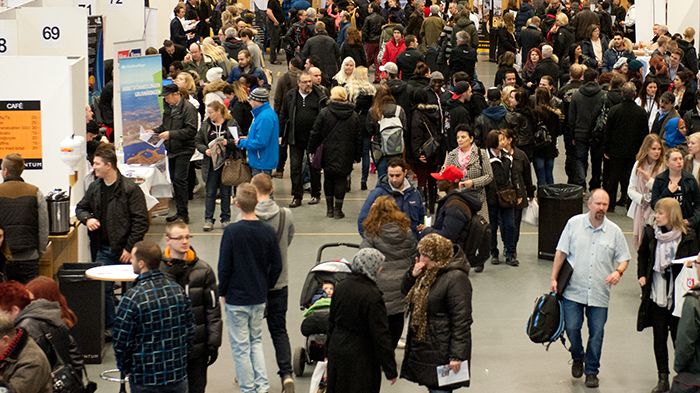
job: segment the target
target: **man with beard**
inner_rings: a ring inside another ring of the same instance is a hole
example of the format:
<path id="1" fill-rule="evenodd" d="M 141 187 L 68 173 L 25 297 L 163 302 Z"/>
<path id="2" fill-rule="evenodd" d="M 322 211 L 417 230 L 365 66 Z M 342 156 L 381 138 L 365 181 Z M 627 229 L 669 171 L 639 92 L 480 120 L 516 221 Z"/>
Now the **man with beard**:
<path id="1" fill-rule="evenodd" d="M 569 282 L 562 294 L 566 333 L 570 341 L 570 350 L 573 362 L 571 371 L 573 378 L 579 378 L 586 372 L 585 387 L 596 388 L 599 384 L 597 375 L 599 371 L 605 324 L 607 319 L 611 287 L 618 284 L 629 263 L 630 255 L 626 240 L 620 228 L 605 216 L 609 205 L 609 196 L 603 189 L 597 189 L 592 191 L 588 204 L 589 212 L 577 215 L 569 219 L 559 239 L 551 274 L 551 291 L 557 292 L 557 278 L 564 263 L 569 263 L 573 271 Z M 589 337 L 585 353 L 581 336 L 584 314 L 588 320 Z"/>

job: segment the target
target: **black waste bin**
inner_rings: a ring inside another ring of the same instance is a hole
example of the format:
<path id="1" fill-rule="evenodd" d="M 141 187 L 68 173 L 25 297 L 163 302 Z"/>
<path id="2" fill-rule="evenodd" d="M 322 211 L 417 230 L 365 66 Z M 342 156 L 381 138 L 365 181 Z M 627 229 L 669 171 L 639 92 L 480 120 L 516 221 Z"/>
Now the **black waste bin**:
<path id="1" fill-rule="evenodd" d="M 90 263 L 65 263 L 59 270 L 57 275 L 60 288 L 66 299 L 68 306 L 77 314 L 78 322 L 72 329 L 71 333 L 76 340 L 77 344 L 83 355 L 85 363 L 92 364 L 98 364 L 102 362 L 104 342 L 104 281 L 91 280 L 85 276 L 85 271 L 94 267 L 102 266 L 102 264 Z"/>
<path id="2" fill-rule="evenodd" d="M 539 205 L 538 254 L 538 258 L 553 260 L 556 251 L 556 247 L 561 234 L 568 220 L 575 215 L 583 213 L 583 187 L 577 185 L 565 184 L 553 184 L 539 187 L 537 195 Z"/>

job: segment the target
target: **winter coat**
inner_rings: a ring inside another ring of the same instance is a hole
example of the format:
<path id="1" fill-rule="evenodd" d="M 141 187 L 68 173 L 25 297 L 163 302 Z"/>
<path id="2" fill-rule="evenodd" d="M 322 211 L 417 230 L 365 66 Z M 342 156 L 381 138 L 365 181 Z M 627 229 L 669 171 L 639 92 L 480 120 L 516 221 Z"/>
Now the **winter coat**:
<path id="1" fill-rule="evenodd" d="M 91 183 L 81 201 L 77 204 L 75 212 L 78 220 L 85 225 L 89 218 L 101 218 L 102 209 L 107 209 L 106 222 L 100 222 L 101 226 L 105 226 L 109 235 L 109 245 L 113 253 L 121 254 L 123 250 L 131 250 L 135 244 L 143 239 L 149 227 L 148 213 L 144 194 L 140 187 L 135 184 L 133 180 L 126 178 L 117 170 L 117 179 L 112 197 L 108 202 L 108 206 L 102 206 L 101 189 L 104 180 L 98 179 Z M 100 230 L 88 231 L 91 249 L 97 249 L 101 246 L 107 246 L 107 244 L 100 244 Z"/>
<path id="2" fill-rule="evenodd" d="M 451 52 L 449 59 L 449 63 L 450 75 L 454 75 L 457 71 L 465 71 L 469 76 L 473 77 L 475 72 L 475 67 L 477 60 L 477 52 L 472 47 L 467 44 L 463 44 L 454 47 Z"/>
<path id="3" fill-rule="evenodd" d="M 84 366 L 83 357 L 74 338 L 70 333 L 69 329 L 61 317 L 61 309 L 59 303 L 43 299 L 36 299 L 29 304 L 19 313 L 14 322 L 16 327 L 24 328 L 45 354 L 48 361 L 52 369 L 59 365 L 61 360 L 68 362 L 76 372 L 82 373 Z M 50 334 L 56 346 L 57 354 L 51 343 L 45 335 Z"/>
<path id="4" fill-rule="evenodd" d="M 587 38 L 580 41 L 580 43 L 582 50 L 582 54 L 591 60 L 585 65 L 598 70 L 598 65 L 597 60 L 591 39 Z M 609 41 L 604 35 L 600 35 L 600 40 L 603 53 L 603 56 L 608 47 Z"/>
<path id="5" fill-rule="evenodd" d="M 483 110 L 481 114 L 475 119 L 474 127 L 476 135 L 474 142 L 479 146 L 485 146 L 485 141 L 487 134 L 492 130 L 497 129 L 507 128 L 507 124 L 505 117 L 508 111 L 503 105 L 496 105 L 495 106 L 491 106 Z"/>
<path id="6" fill-rule="evenodd" d="M 370 192 L 362 207 L 358 216 L 358 233 L 362 236 L 364 232 L 363 225 L 364 221 L 368 215 L 371 207 L 374 202 L 378 197 L 386 195 L 392 196 L 398 207 L 409 219 L 411 223 L 411 228 L 417 239 L 418 235 L 417 226 L 423 224 L 425 216 L 425 208 L 423 204 L 421 193 L 410 183 L 408 179 L 404 179 L 403 187 L 399 190 L 393 188 L 388 182 L 386 177 L 382 177 L 379 181 L 378 185 Z"/>
<path id="7" fill-rule="evenodd" d="M 558 115 L 554 112 L 544 107 L 538 107 L 534 112 L 535 124 L 536 128 L 540 123 L 546 127 L 547 131 L 552 139 L 553 143 L 533 149 L 533 156 L 546 159 L 552 159 L 558 157 L 557 142 L 556 144 L 557 137 L 561 134 L 560 125 L 561 123 Z"/>
<path id="8" fill-rule="evenodd" d="M 222 45 L 226 52 L 229 58 L 236 60 L 238 59 L 238 53 L 242 50 L 247 48 L 245 44 L 239 39 L 235 37 L 230 37 L 225 40 Z"/>
<path id="9" fill-rule="evenodd" d="M 633 52 L 628 50 L 618 51 L 615 48 L 611 47 L 604 51 L 603 58 L 603 63 L 602 72 L 611 72 L 616 62 L 622 57 L 627 58 L 629 64 L 632 60 L 637 59 Z"/>
<path id="10" fill-rule="evenodd" d="M 692 110 L 688 110 L 683 117 L 687 130 L 687 135 L 689 135 L 696 132 L 700 132 L 700 110 L 696 105 Z"/>
<path id="11" fill-rule="evenodd" d="M 698 65 L 698 57 L 697 52 L 693 43 L 683 40 L 677 40 L 680 49 L 684 50 L 684 56 L 682 60 L 682 64 L 691 71 L 695 74 L 697 74 L 699 66 Z"/>
<path id="12" fill-rule="evenodd" d="M 304 146 L 308 144 L 311 130 L 307 129 L 297 130 L 296 125 L 296 117 L 297 107 L 301 107 L 300 96 L 298 89 L 294 89 L 287 92 L 283 100 L 282 105 L 279 109 L 279 117 L 281 134 L 286 143 L 290 145 L 297 145 Z M 322 109 L 328 104 L 328 98 L 324 91 L 317 86 L 313 86 L 312 91 L 307 98 L 311 97 L 316 99 L 313 101 L 318 104 L 318 108 L 311 108 L 317 110 L 316 114 L 318 115 Z M 311 98 L 308 105 L 309 108 L 311 105 Z"/>
<path id="13" fill-rule="evenodd" d="M 505 118 L 509 129 L 513 130 L 514 138 L 513 144 L 523 150 L 531 156 L 534 149 L 534 129 L 537 122 L 533 117 L 532 112 L 528 109 L 522 113 L 517 111 L 508 111 Z"/>
<path id="14" fill-rule="evenodd" d="M 253 122 L 250 127 L 247 139 L 238 140 L 238 148 L 248 150 L 248 163 L 252 169 L 265 170 L 271 170 L 276 168 L 279 157 L 279 146 L 278 142 L 279 134 L 279 119 L 274 111 L 270 106 L 268 102 L 253 109 L 252 111 L 254 118 Z"/>
<path id="15" fill-rule="evenodd" d="M 431 15 L 423 21 L 420 32 L 423 42 L 426 47 L 435 46 L 437 45 L 441 33 L 442 33 L 445 23 L 443 19 L 436 15 Z"/>
<path id="16" fill-rule="evenodd" d="M 515 32 L 521 32 L 521 29 L 527 25 L 527 21 L 535 15 L 535 11 L 532 5 L 526 2 L 522 2 L 520 8 L 517 13 L 515 19 Z M 528 53 L 527 51 L 523 53 Z"/>
<path id="17" fill-rule="evenodd" d="M 200 129 L 195 137 L 195 148 L 203 155 L 202 164 L 202 173 L 207 174 L 212 168 L 212 158 L 205 153 L 209 148 L 209 143 L 216 138 L 215 131 L 212 131 L 213 126 L 209 119 L 207 119 L 201 123 Z M 225 150 L 226 158 L 235 151 L 235 141 L 229 130 L 229 127 L 237 126 L 236 122 L 233 120 L 224 120 L 221 126 L 221 136 L 225 138 L 227 142 Z M 221 170 L 223 166 L 218 169 Z"/>
<path id="18" fill-rule="evenodd" d="M 446 133 L 445 138 L 445 148 L 447 152 L 457 148 L 456 135 L 456 129 L 458 125 L 463 124 L 473 125 L 472 118 L 465 104 L 458 100 L 452 100 L 450 92 L 450 99 L 443 104 L 443 109 L 445 112 L 445 123 L 444 128 Z"/>
<path id="19" fill-rule="evenodd" d="M 364 43 L 379 43 L 380 38 L 382 31 L 382 27 L 386 20 L 377 12 L 373 12 L 365 18 L 364 23 L 362 27 L 362 35 Z"/>
<path id="20" fill-rule="evenodd" d="M 589 82 L 582 85 L 573 95 L 568 112 L 568 119 L 569 129 L 573 134 L 573 140 L 588 143 L 590 139 L 593 127 L 602 107 L 604 94 L 600 86 L 597 82 Z"/>
<path id="21" fill-rule="evenodd" d="M 376 285 L 382 293 L 388 315 L 403 314 L 406 305 L 405 296 L 401 291 L 401 281 L 405 272 L 410 268 L 417 253 L 417 243 L 416 238 L 410 229 L 406 231 L 402 230 L 396 222 L 388 222 L 381 227 L 379 234 L 370 236 L 365 232 L 360 248 L 375 248 L 384 254 L 385 259 L 382 265 L 382 269 L 377 275 Z"/>
<path id="22" fill-rule="evenodd" d="M 437 171 L 444 160 L 445 154 L 443 128 L 441 122 L 441 115 L 439 105 L 419 104 L 413 112 L 410 131 L 410 142 L 411 150 L 410 158 L 407 153 L 407 159 L 417 165 L 430 167 L 432 173 Z M 424 154 L 422 147 L 432 136 L 441 146 L 431 157 L 427 157 L 427 163 L 423 163 L 419 161 L 420 156 Z"/>
<path id="23" fill-rule="evenodd" d="M 467 17 L 460 17 L 452 27 L 451 37 L 450 40 L 452 49 L 457 45 L 456 34 L 461 31 L 464 31 L 468 33 L 470 39 L 469 43 L 472 48 L 478 48 L 479 43 L 479 39 L 476 26 L 475 26 L 473 21 Z"/>
<path id="24" fill-rule="evenodd" d="M 683 214 L 684 219 L 688 220 L 688 226 L 696 230 L 696 234 L 700 220 L 700 189 L 693 175 L 684 170 L 681 173 L 681 179 L 679 182 L 682 193 L 681 209 Z M 669 181 L 669 170 L 668 169 L 658 174 L 655 178 L 652 188 L 650 204 L 653 209 L 658 201 L 665 197 L 671 197 L 672 195 L 668 189 Z"/>
<path id="25" fill-rule="evenodd" d="M 356 67 L 368 67 L 368 62 L 364 48 L 362 44 L 350 45 L 347 41 L 342 44 L 340 51 L 340 58 L 344 59 L 347 57 L 351 57 L 355 62 Z"/>
<path id="26" fill-rule="evenodd" d="M 558 64 L 554 62 L 552 58 L 545 58 L 538 62 L 532 75 L 530 79 L 535 85 L 538 85 L 540 80 L 543 76 L 547 75 L 552 77 L 554 81 L 554 87 L 558 87 L 559 72 L 559 68 Z"/>
<path id="27" fill-rule="evenodd" d="M 467 360 L 471 369 L 471 354 L 472 340 L 471 336 L 472 314 L 472 288 L 468 275 L 468 264 L 462 250 L 455 246 L 454 256 L 447 267 L 440 271 L 428 294 L 427 315 L 427 336 L 425 341 L 416 340 L 414 329 L 409 325 L 405 354 L 401 369 L 401 377 L 432 389 L 450 390 L 469 386 L 469 381 L 438 387 L 436 366 L 448 364 L 451 359 Z M 403 277 L 403 289 L 406 294 L 416 282 L 409 269 Z"/>
<path id="28" fill-rule="evenodd" d="M 164 143 L 167 151 L 168 157 L 173 157 L 183 155 L 187 155 L 191 156 L 194 152 L 194 138 L 197 132 L 198 122 L 198 114 L 197 109 L 187 100 L 182 97 L 177 104 L 173 106 L 164 103 L 163 119 L 161 125 L 153 130 L 159 134 L 165 131 L 169 131 L 169 137 Z"/>
<path id="29" fill-rule="evenodd" d="M 188 47 L 188 40 L 183 26 L 179 18 L 176 17 L 171 20 L 169 28 L 170 34 L 170 40 L 175 44 L 184 47 Z"/>
<path id="30" fill-rule="evenodd" d="M 255 208 L 255 213 L 258 219 L 270 225 L 274 230 L 277 235 L 281 218 L 280 210 L 284 209 L 285 226 L 282 230 L 278 239 L 282 264 L 282 270 L 278 279 L 272 290 L 279 290 L 288 286 L 288 248 L 292 241 L 295 231 L 294 221 L 292 211 L 287 208 L 281 208 L 274 200 L 269 199 L 258 202 Z"/>
<path id="31" fill-rule="evenodd" d="M 405 26 L 406 24 L 406 16 L 403 11 L 402 9 L 397 6 L 398 7 L 393 7 L 391 8 L 387 7 L 383 9 L 382 10 L 382 14 L 385 20 L 389 21 L 389 15 L 393 15 L 396 17 L 396 21 L 401 24 Z"/>
<path id="32" fill-rule="evenodd" d="M 407 82 L 399 79 L 391 79 L 386 81 L 387 85 L 390 89 L 391 93 L 395 100 L 397 104 L 403 108 L 410 108 L 412 104 L 411 99 L 410 90 Z"/>
<path id="33" fill-rule="evenodd" d="M 541 30 L 536 26 L 532 25 L 528 25 L 527 27 L 521 30 L 515 30 L 519 31 L 518 42 L 519 43 L 524 57 L 529 54 L 531 48 L 539 48 L 539 45 L 545 41 Z M 527 59 L 523 60 L 526 61 Z"/>
<path id="34" fill-rule="evenodd" d="M 611 107 L 608 115 L 605 132 L 604 151 L 610 158 L 616 158 L 625 159 L 633 161 L 645 137 L 649 132 L 646 111 L 633 101 L 624 101 Z"/>
<path id="35" fill-rule="evenodd" d="M 328 392 L 339 393 L 379 393 L 381 384 L 381 369 L 389 380 L 397 377 L 396 365 L 391 340 L 386 310 L 381 292 L 374 281 L 361 274 L 350 274 L 347 278 L 337 283 L 330 309 L 327 340 L 327 352 L 328 364 L 326 373 Z"/>
<path id="36" fill-rule="evenodd" d="M 697 339 L 700 329 L 698 322 L 700 319 L 700 284 L 696 284 L 685 296 L 681 318 L 678 324 L 675 344 L 674 369 L 677 373 L 689 374 L 695 377 L 700 374 L 700 346 L 697 345 Z"/>
<path id="37" fill-rule="evenodd" d="M 571 19 L 571 24 L 574 28 L 576 32 L 576 40 L 579 41 L 590 38 L 591 37 L 586 36 L 587 30 L 590 25 L 595 24 L 600 26 L 600 21 L 598 16 L 594 12 L 589 9 L 585 9 L 575 14 L 577 15 Z M 601 28 L 601 40 L 603 36 Z M 608 46 L 604 46 L 605 49 Z"/>
<path id="38" fill-rule="evenodd" d="M 282 103 L 285 96 L 289 91 L 294 90 L 298 88 L 298 77 L 301 73 L 301 71 L 297 69 L 292 67 L 289 71 L 281 76 L 278 80 L 276 84 L 274 98 L 274 108 L 277 113 L 280 114 L 282 107 Z"/>
<path id="39" fill-rule="evenodd" d="M 550 35 L 552 43 L 553 49 L 553 53 L 557 56 L 561 63 L 562 60 L 567 54 L 571 45 L 575 42 L 575 34 L 574 29 L 569 25 L 559 27 L 558 32 Z"/>
<path id="40" fill-rule="evenodd" d="M 315 152 L 319 145 L 323 144 L 322 167 L 325 173 L 333 175 L 349 175 L 352 171 L 353 163 L 361 161 L 362 141 L 360 134 L 360 124 L 358 115 L 354 111 L 354 104 L 343 102 L 332 101 L 326 108 L 322 109 L 315 121 L 309 140 L 307 152 Z"/>
<path id="41" fill-rule="evenodd" d="M 507 51 L 517 53 L 518 51 L 517 45 L 514 34 L 509 32 L 505 28 L 501 28 L 497 30 L 498 43 L 497 48 L 497 53 L 499 57 Z"/>
<path id="42" fill-rule="evenodd" d="M 51 368 L 42 350 L 23 328 L 22 336 L 13 350 L 4 359 L 0 360 L 0 377 L 9 384 L 11 392 L 22 393 L 53 393 L 53 383 L 51 375 Z"/>
<path id="43" fill-rule="evenodd" d="M 193 337 L 190 343 L 188 355 L 190 359 L 199 359 L 206 358 L 211 351 L 216 350 L 221 346 L 222 336 L 222 328 L 221 309 L 219 300 L 217 283 L 214 271 L 206 262 L 198 258 L 194 249 L 190 249 L 185 259 L 170 258 L 170 249 L 166 249 L 160 267 L 161 272 L 170 280 L 180 285 L 189 299 L 195 325 Z"/>
<path id="44" fill-rule="evenodd" d="M 407 49 L 403 38 L 402 37 L 397 43 L 393 38 L 386 43 L 381 62 L 382 66 L 388 62 L 392 62 L 396 63 L 396 60 L 399 54 L 403 53 Z"/>
<path id="45" fill-rule="evenodd" d="M 637 325 L 637 330 L 641 331 L 645 328 L 652 326 L 652 318 L 649 314 L 649 308 L 653 302 L 651 295 L 654 275 L 653 270 L 655 263 L 657 243 L 653 226 L 647 225 L 644 229 L 644 234 L 638 250 L 638 258 L 637 279 L 644 277 L 646 281 L 646 285 L 641 288 L 642 294 L 642 299 L 638 314 Z M 674 259 L 697 255 L 700 248 L 693 229 L 689 228 L 687 234 L 683 234 L 677 248 Z M 664 273 L 666 279 L 673 282 L 682 269 L 685 268 L 683 264 L 673 264 L 668 267 Z M 672 304 L 669 311 L 673 311 L 676 305 Z M 674 297 L 669 297 L 669 302 L 673 303 Z M 691 268 L 695 269 L 695 265 Z"/>
<path id="46" fill-rule="evenodd" d="M 484 150 L 478 148 L 476 144 L 472 144 L 470 158 L 466 168 L 463 168 L 459 162 L 457 148 L 448 153 L 443 166 L 453 165 L 461 169 L 465 175 L 463 180 L 471 179 L 474 183 L 473 188 L 478 191 L 482 206 L 486 206 L 487 202 L 486 193 L 486 188 L 493 180 L 493 174 L 491 166 L 489 163 L 488 153 Z M 480 214 L 489 222 L 488 209 L 483 209 Z"/>
<path id="47" fill-rule="evenodd" d="M 425 236 L 432 233 L 436 233 L 450 240 L 455 244 L 462 244 L 468 234 L 468 226 L 473 214 L 475 214 L 481 210 L 483 206 L 478 191 L 470 190 L 461 191 L 456 189 L 449 192 L 437 202 L 437 211 L 433 225 L 424 229 L 420 235 Z M 472 211 L 466 211 L 462 208 L 460 203 L 450 203 L 455 199 L 459 200 L 466 204 Z"/>
<path id="48" fill-rule="evenodd" d="M 416 66 L 419 61 L 424 61 L 424 57 L 417 48 L 408 48 L 396 57 L 396 63 L 399 70 L 400 74 L 402 80 L 408 80 L 413 77 Z"/>
<path id="49" fill-rule="evenodd" d="M 516 175 L 512 170 L 512 157 L 503 150 L 498 150 L 497 155 L 490 149 L 486 149 L 488 153 L 494 180 L 486 188 L 488 204 L 492 206 L 499 206 L 497 192 L 500 191 L 511 188 L 515 188 L 520 182 L 516 180 Z"/>
<path id="50" fill-rule="evenodd" d="M 239 126 L 239 135 L 243 136 L 247 136 L 249 133 L 249 129 L 251 125 L 253 120 L 252 107 L 248 101 L 239 101 L 235 96 L 229 103 L 229 109 L 231 113 L 232 117 Z"/>
<path id="51" fill-rule="evenodd" d="M 518 209 L 523 209 L 528 206 L 528 198 L 534 198 L 537 186 L 533 185 L 532 176 L 531 163 L 526 153 L 522 150 L 516 147 L 513 147 L 512 158 L 512 169 L 516 183 L 515 186 L 518 198 L 522 198 L 522 201 L 515 207 Z"/>
<path id="52" fill-rule="evenodd" d="M 339 63 L 340 51 L 335 41 L 325 33 L 319 33 L 306 41 L 302 50 L 302 58 L 307 59 L 312 58 L 315 64 L 328 79 L 337 73 L 339 69 Z"/>

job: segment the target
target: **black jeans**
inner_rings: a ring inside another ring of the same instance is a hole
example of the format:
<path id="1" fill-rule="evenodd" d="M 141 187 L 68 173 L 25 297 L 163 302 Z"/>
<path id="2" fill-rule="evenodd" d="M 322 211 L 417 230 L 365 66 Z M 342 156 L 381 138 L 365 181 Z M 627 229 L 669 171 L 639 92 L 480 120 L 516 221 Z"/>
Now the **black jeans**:
<path id="1" fill-rule="evenodd" d="M 574 152 L 576 160 L 573 183 L 584 187 L 585 190 L 588 165 L 588 157 L 590 151 L 591 173 L 591 179 L 589 183 L 589 190 L 593 190 L 601 187 L 603 150 L 602 146 L 598 145 L 592 145 L 584 141 L 576 141 L 574 147 Z"/>
<path id="2" fill-rule="evenodd" d="M 189 390 L 189 393 L 204 393 L 207 382 L 207 368 L 208 356 L 205 355 L 198 358 L 188 359 L 187 370 Z"/>
<path id="3" fill-rule="evenodd" d="M 290 343 L 286 327 L 286 317 L 288 298 L 288 286 L 278 290 L 272 290 L 268 291 L 268 295 L 266 309 L 266 317 L 268 329 L 274 346 L 276 359 L 279 370 L 278 373 L 280 377 L 292 374 L 291 355 L 291 350 Z"/>
<path id="4" fill-rule="evenodd" d="M 6 275 L 8 280 L 13 280 L 25 284 L 35 278 L 39 275 L 39 259 L 34 260 L 22 261 L 8 261 L 6 264 Z"/>
<path id="5" fill-rule="evenodd" d="M 178 216 L 183 217 L 188 217 L 188 198 L 189 194 L 188 189 L 188 177 L 191 154 L 182 154 L 173 157 L 169 157 L 169 172 L 174 191 L 174 197 Z"/>
<path id="6" fill-rule="evenodd" d="M 336 202 L 342 202 L 346 193 L 347 179 L 347 175 L 339 175 L 324 173 L 324 185 L 323 183 L 324 194 L 328 200 L 330 198 L 335 198 Z"/>
<path id="7" fill-rule="evenodd" d="M 289 145 L 290 155 L 290 175 L 292 183 L 292 196 L 296 199 L 302 199 L 304 190 L 303 189 L 304 180 L 303 179 L 303 166 L 304 160 L 308 160 L 304 145 Z M 310 168 L 311 180 L 311 197 L 320 197 L 321 191 L 321 176 L 319 171 Z"/>
<path id="8" fill-rule="evenodd" d="M 398 342 L 400 339 L 403 331 L 404 325 L 404 313 L 400 313 L 396 314 L 390 315 L 388 317 L 389 328 L 391 336 L 392 348 L 396 349 Z"/>
<path id="9" fill-rule="evenodd" d="M 288 145 L 284 144 L 279 146 L 279 155 L 278 164 L 276 170 L 278 172 L 284 172 L 285 165 L 288 157 Z"/>
<path id="10" fill-rule="evenodd" d="M 650 317 L 652 323 L 654 352 L 657 366 L 658 373 L 669 373 L 668 356 L 668 348 L 667 344 L 669 331 L 675 348 L 676 336 L 679 318 L 673 316 L 670 310 L 658 306 L 652 301 L 649 307 Z M 649 286 L 651 283 L 647 283 Z"/>
<path id="11" fill-rule="evenodd" d="M 617 201 L 617 189 L 619 184 L 621 198 L 626 198 L 630 175 L 634 163 L 634 159 L 619 159 L 613 158 L 604 161 L 604 171 L 606 179 L 605 189 L 610 198 L 610 206 L 614 209 L 615 202 Z"/>
<path id="12" fill-rule="evenodd" d="M 277 62 L 277 52 L 279 48 L 280 44 L 280 26 L 275 26 L 269 18 L 267 20 L 267 30 L 269 42 L 270 53 L 269 57 L 271 62 Z"/>

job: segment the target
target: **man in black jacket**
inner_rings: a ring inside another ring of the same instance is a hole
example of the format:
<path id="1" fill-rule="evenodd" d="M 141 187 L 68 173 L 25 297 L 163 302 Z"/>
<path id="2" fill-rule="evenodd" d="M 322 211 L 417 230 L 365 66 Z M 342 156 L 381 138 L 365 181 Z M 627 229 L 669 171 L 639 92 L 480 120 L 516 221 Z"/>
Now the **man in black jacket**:
<path id="1" fill-rule="evenodd" d="M 558 86 L 559 70 L 558 64 L 554 62 L 552 58 L 553 52 L 553 48 L 549 45 L 544 45 L 542 48 L 542 59 L 536 66 L 531 79 L 536 88 L 541 78 L 546 75 L 552 77 L 555 87 Z"/>
<path id="2" fill-rule="evenodd" d="M 303 161 L 307 159 L 306 149 L 314 122 L 321 110 L 326 105 L 328 98 L 319 88 L 313 86 L 311 73 L 304 71 L 298 76 L 298 89 L 291 90 L 284 97 L 279 114 L 280 127 L 284 144 L 289 145 L 290 153 L 290 175 L 292 183 L 292 194 L 293 200 L 288 207 L 295 208 L 301 205 L 303 194 L 303 180 L 302 171 Z M 320 180 L 320 172 L 311 168 L 311 199 L 308 204 L 314 205 L 320 202 L 321 185 Z"/>
<path id="3" fill-rule="evenodd" d="M 540 28 L 541 18 L 534 16 L 529 19 L 527 26 L 519 32 L 518 41 L 521 47 L 522 56 L 527 60 L 526 56 L 527 56 L 532 48 L 538 48 L 540 44 L 545 41 L 543 34 Z"/>
<path id="4" fill-rule="evenodd" d="M 75 213 L 78 220 L 87 227 L 90 240 L 90 247 L 93 260 L 98 263 L 109 265 L 129 262 L 131 255 L 131 250 L 136 243 L 142 240 L 149 227 L 145 197 L 142 190 L 130 179 L 122 176 L 117 167 L 117 159 L 115 151 L 108 147 L 103 147 L 96 150 L 93 162 L 94 175 L 98 179 L 91 183 L 82 200 L 77 204 Z M 109 330 L 113 326 L 115 315 L 113 292 L 113 284 L 108 282 L 105 286 L 105 325 Z"/>
<path id="5" fill-rule="evenodd" d="M 185 47 L 174 43 L 170 40 L 166 39 L 163 43 L 163 47 L 159 48 L 159 54 L 161 55 L 162 67 L 165 71 L 169 70 L 170 65 L 175 61 L 183 61 L 187 53 L 187 51 Z"/>
<path id="6" fill-rule="evenodd" d="M 188 100 L 184 99 L 176 84 L 172 84 L 163 87 L 162 95 L 166 104 L 164 109 L 162 125 L 151 131 L 159 134 L 160 139 L 164 140 L 167 152 L 170 176 L 173 186 L 176 205 L 176 213 L 166 218 L 167 222 L 173 222 L 179 218 L 189 224 L 188 205 L 188 178 L 190 159 L 194 151 L 194 138 L 197 132 L 198 117 L 197 110 Z"/>
<path id="7" fill-rule="evenodd" d="M 470 101 L 472 94 L 472 88 L 466 80 L 458 83 L 447 93 L 451 95 L 445 106 L 445 123 L 444 128 L 446 131 L 446 148 L 448 152 L 457 147 L 456 136 L 457 127 L 461 124 L 472 124 L 472 119 L 465 104 Z"/>
<path id="8" fill-rule="evenodd" d="M 607 175 L 605 189 L 608 193 L 611 201 L 616 201 L 618 183 L 620 185 L 621 193 L 620 202 L 626 202 L 627 196 L 626 192 L 635 158 L 644 138 L 648 133 L 648 125 L 646 111 L 634 102 L 636 95 L 636 86 L 632 83 L 626 82 L 621 89 L 623 101 L 610 109 L 607 120 L 604 147 L 604 170 Z M 614 211 L 614 204 L 608 208 L 609 213 Z"/>
<path id="9" fill-rule="evenodd" d="M 597 81 L 598 73 L 593 69 L 587 69 L 584 73 L 584 84 L 573 94 L 568 112 L 568 123 L 571 134 L 574 153 L 576 159 L 572 181 L 576 185 L 586 186 L 586 177 L 588 166 L 588 156 L 590 150 L 592 178 L 589 185 L 591 190 L 601 187 L 601 168 L 603 153 L 601 143 L 592 141 L 592 131 L 602 108 L 605 95 Z"/>
<path id="10" fill-rule="evenodd" d="M 397 56 L 396 63 L 397 67 L 399 68 L 401 79 L 407 81 L 413 77 L 416 66 L 419 61 L 424 61 L 424 57 L 418 49 L 418 42 L 416 36 L 410 34 L 405 36 L 404 40 L 406 45 L 406 50 Z"/>
<path id="11" fill-rule="evenodd" d="M 189 393 L 204 393 L 207 381 L 207 367 L 213 364 L 218 356 L 218 349 L 221 345 L 222 327 L 221 310 L 219 300 L 216 278 L 213 269 L 204 261 L 199 259 L 195 251 L 190 245 L 191 235 L 188 226 L 182 221 L 175 221 L 167 225 L 165 230 L 166 246 L 164 250 L 160 269 L 166 277 L 180 285 L 189 299 L 192 312 L 194 316 L 195 328 L 188 356 L 187 373 L 188 377 Z"/>
<path id="12" fill-rule="evenodd" d="M 456 32 L 456 45 L 452 50 L 448 61 L 450 73 L 449 78 L 457 72 L 462 71 L 466 72 L 470 78 L 474 78 L 475 74 L 475 65 L 477 61 L 477 54 L 474 48 L 470 47 L 470 39 L 469 34 L 465 31 Z"/>
<path id="13" fill-rule="evenodd" d="M 380 6 L 376 3 L 371 2 L 367 9 L 369 14 L 365 19 L 362 29 L 362 35 L 364 43 L 364 47 L 368 61 L 368 63 L 373 63 L 375 67 L 374 76 L 374 82 L 379 83 L 379 63 L 377 59 L 379 51 L 379 43 L 383 24 L 384 26 L 384 19 L 379 11 Z"/>
<path id="14" fill-rule="evenodd" d="M 302 57 L 306 59 L 310 58 L 314 59 L 318 59 L 318 64 L 314 64 L 323 71 L 324 76 L 329 80 L 339 71 L 339 64 L 338 60 L 340 55 L 340 51 L 334 40 L 328 36 L 324 22 L 317 22 L 314 29 L 315 35 L 307 40 L 302 50 Z"/>

